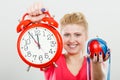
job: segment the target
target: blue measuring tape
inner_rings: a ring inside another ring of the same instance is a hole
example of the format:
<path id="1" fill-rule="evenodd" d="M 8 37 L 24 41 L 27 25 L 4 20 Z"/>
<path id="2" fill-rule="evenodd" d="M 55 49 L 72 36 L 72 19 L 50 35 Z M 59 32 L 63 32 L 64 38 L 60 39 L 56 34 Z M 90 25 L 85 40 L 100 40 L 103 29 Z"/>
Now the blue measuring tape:
<path id="1" fill-rule="evenodd" d="M 111 54 L 109 58 L 108 61 L 109 59 L 108 64 L 108 71 L 107 76 L 107 80 L 110 80 L 110 76 L 111 66 Z"/>

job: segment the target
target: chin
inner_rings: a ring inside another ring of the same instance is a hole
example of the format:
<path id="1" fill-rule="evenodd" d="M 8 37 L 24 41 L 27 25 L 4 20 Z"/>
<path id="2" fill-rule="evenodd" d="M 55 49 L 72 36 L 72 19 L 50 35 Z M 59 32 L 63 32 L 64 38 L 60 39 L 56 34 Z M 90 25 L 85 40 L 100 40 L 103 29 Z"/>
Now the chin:
<path id="1" fill-rule="evenodd" d="M 74 51 L 66 51 L 70 54 L 78 54 L 80 52 Z"/>
<path id="2" fill-rule="evenodd" d="M 70 49 L 72 48 L 65 48 L 66 52 L 72 54 L 78 54 L 80 52 L 78 48 Z"/>

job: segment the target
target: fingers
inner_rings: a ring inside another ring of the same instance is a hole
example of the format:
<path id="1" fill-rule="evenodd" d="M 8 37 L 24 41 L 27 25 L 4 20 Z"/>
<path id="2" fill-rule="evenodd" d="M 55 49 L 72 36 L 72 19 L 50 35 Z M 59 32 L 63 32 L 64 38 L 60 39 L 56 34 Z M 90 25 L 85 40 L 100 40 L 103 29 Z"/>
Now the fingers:
<path id="1" fill-rule="evenodd" d="M 110 56 L 110 50 L 109 48 L 105 56 L 104 61 L 106 61 Z"/>
<path id="2" fill-rule="evenodd" d="M 54 67 L 58 67 L 58 66 L 54 61 L 53 63 Z"/>
<path id="3" fill-rule="evenodd" d="M 100 63 L 103 62 L 103 57 L 102 52 L 100 52 L 99 57 L 99 61 Z"/>
<path id="4" fill-rule="evenodd" d="M 41 71 L 45 71 L 49 68 L 45 67 L 47 68 L 40 68 Z"/>
<path id="5" fill-rule="evenodd" d="M 103 62 L 103 59 L 102 52 L 98 53 L 100 54 L 95 53 L 92 60 L 94 61 L 92 62 L 96 62 L 94 63 L 101 62 L 99 63 Z"/>
<path id="6" fill-rule="evenodd" d="M 44 7 L 42 3 L 36 3 L 38 2 L 35 3 L 29 7 L 27 13 L 28 11 L 29 15 L 33 16 L 37 15 L 42 14 L 42 13 L 41 9 Z"/>
<path id="7" fill-rule="evenodd" d="M 32 17 L 34 16 L 29 16 L 30 20 L 34 22 L 38 21 L 38 22 L 46 16 L 45 14 L 41 14 L 43 15 L 36 16 Z"/>
<path id="8" fill-rule="evenodd" d="M 93 57 L 93 62 L 97 63 L 95 62 L 97 62 L 97 57 L 96 52 Z"/>
<path id="9" fill-rule="evenodd" d="M 103 52 L 98 53 L 94 53 L 93 58 L 91 54 L 88 56 L 87 57 L 91 58 L 91 60 L 95 63 L 99 63 L 97 62 L 101 63 L 107 60 L 108 60 L 108 59 L 110 56 L 110 52 L 111 52 L 109 48 L 106 53 L 107 54 L 101 53 Z"/>
<path id="10" fill-rule="evenodd" d="M 46 16 L 47 15 L 42 13 L 48 10 L 42 5 L 44 4 L 40 3 L 37 2 L 35 3 L 28 8 L 27 13 L 29 14 L 28 17 L 31 21 L 35 22 L 39 22 L 40 20 Z"/>
<path id="11" fill-rule="evenodd" d="M 103 57 L 103 53 L 101 51 L 99 54 L 95 53 L 93 57 L 92 61 L 96 63 L 97 62 L 101 63 L 107 60 L 108 60 L 108 59 L 110 56 L 110 50 L 108 50 L 105 56 L 106 57 Z"/>

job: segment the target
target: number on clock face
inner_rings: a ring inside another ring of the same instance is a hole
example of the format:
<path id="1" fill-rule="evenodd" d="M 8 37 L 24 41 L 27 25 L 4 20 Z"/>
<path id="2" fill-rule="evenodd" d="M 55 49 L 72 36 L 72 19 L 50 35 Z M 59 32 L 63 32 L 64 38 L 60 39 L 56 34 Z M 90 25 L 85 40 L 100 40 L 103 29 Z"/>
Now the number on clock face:
<path id="1" fill-rule="evenodd" d="M 51 60 L 55 55 L 57 48 L 57 42 L 55 37 L 53 33 L 49 30 L 45 28 L 41 27 L 35 27 L 37 28 L 32 28 L 25 32 L 25 33 L 21 39 L 20 46 L 21 52 L 24 57 L 25 58 L 32 63 L 39 64 L 43 64 Z"/>

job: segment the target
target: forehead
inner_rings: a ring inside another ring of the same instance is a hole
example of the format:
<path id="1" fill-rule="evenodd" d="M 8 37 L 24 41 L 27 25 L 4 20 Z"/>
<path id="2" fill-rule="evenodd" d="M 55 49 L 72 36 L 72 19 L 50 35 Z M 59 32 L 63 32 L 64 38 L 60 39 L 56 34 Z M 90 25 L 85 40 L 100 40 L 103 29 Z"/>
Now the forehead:
<path id="1" fill-rule="evenodd" d="M 72 33 L 77 32 L 84 32 L 85 31 L 85 27 L 83 25 L 73 24 L 67 24 L 69 25 L 65 25 L 62 30 L 62 32 L 66 32 L 64 33 L 69 32 L 67 33 L 71 32 L 70 33 L 74 32 Z"/>

